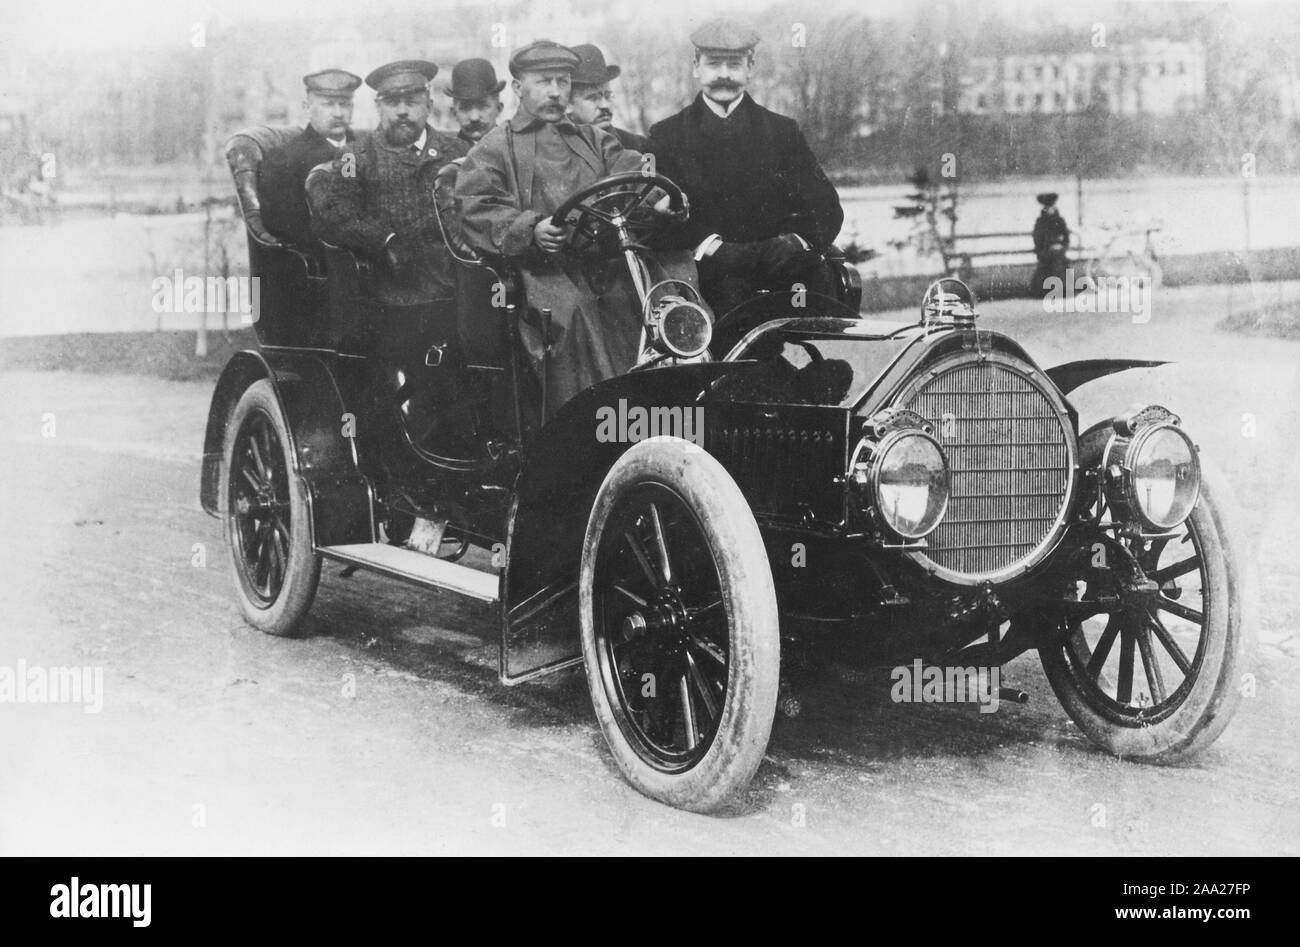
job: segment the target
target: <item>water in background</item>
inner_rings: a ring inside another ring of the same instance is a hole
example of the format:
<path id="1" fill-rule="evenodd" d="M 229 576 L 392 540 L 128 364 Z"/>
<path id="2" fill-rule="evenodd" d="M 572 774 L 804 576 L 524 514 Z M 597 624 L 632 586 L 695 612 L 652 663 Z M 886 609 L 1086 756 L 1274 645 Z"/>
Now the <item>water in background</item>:
<path id="1" fill-rule="evenodd" d="M 1100 225 L 1140 230 L 1154 225 L 1162 229 L 1152 237 L 1158 256 L 1242 249 L 1247 245 L 1241 178 L 1149 178 L 1083 181 L 1084 245 L 1099 248 L 1105 241 Z M 976 249 L 1024 249 L 1024 261 L 1032 260 L 1032 244 L 1029 235 L 1040 208 L 1034 195 L 1052 190 L 1060 194 L 1058 206 L 1071 229 L 1078 232 L 1080 215 L 1074 178 L 1050 178 L 999 182 L 961 188 L 957 234 L 1019 232 L 1024 238 L 958 244 Z M 893 206 L 908 203 L 903 197 L 913 189 L 904 182 L 897 187 L 844 188 L 840 192 L 846 215 L 840 243 L 853 239 L 861 246 L 875 248 L 880 255 L 860 267 L 865 274 L 882 276 L 936 273 L 942 269 L 938 256 L 920 257 L 910 246 L 896 251 L 889 243 L 906 239 L 915 222 L 893 218 Z M 1250 248 L 1300 246 L 1300 177 L 1260 177 L 1250 181 Z M 1135 239 L 1139 248 L 1144 237 L 1139 233 Z"/>
<path id="2" fill-rule="evenodd" d="M 150 304 L 154 277 L 169 276 L 180 265 L 188 276 L 202 274 L 203 213 L 159 216 L 67 217 L 62 223 L 40 227 L 0 226 L 0 336 L 80 332 L 135 331 L 163 328 L 196 328 L 195 315 L 155 315 Z M 1240 178 L 1156 178 L 1138 180 L 1084 181 L 1084 215 L 1089 229 L 1101 224 L 1140 228 L 1157 223 L 1164 229 L 1154 237 L 1160 255 L 1241 249 L 1246 242 Z M 1061 210 L 1070 226 L 1077 229 L 1079 217 L 1074 180 L 1059 178 L 999 182 L 962 189 L 958 232 L 1021 232 L 1024 238 L 981 244 L 982 249 L 1030 247 L 1028 235 L 1039 209 L 1033 195 L 1043 191 L 1059 191 Z M 841 192 L 847 217 L 841 243 L 851 238 L 881 254 L 861 267 L 866 274 L 892 275 L 936 273 L 940 260 L 890 248 L 889 240 L 906 238 L 912 222 L 893 219 L 893 206 L 911 189 L 903 182 L 897 187 L 846 188 Z M 1300 178 L 1261 177 L 1251 181 L 1251 246 L 1256 249 L 1300 245 Z M 234 256 L 245 274 L 247 260 L 240 227 Z M 219 317 L 209 317 L 209 329 L 220 325 Z"/>

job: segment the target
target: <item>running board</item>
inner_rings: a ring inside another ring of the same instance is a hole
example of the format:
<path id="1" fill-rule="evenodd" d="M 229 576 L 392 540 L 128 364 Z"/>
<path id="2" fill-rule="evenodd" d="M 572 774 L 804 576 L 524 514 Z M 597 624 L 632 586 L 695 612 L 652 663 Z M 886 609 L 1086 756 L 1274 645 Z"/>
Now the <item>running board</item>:
<path id="1" fill-rule="evenodd" d="M 486 602 L 495 604 L 499 599 L 499 579 L 497 575 L 400 547 L 379 543 L 338 545 L 319 548 L 317 552 L 323 557 L 353 565 L 425 587 L 448 590 Z"/>

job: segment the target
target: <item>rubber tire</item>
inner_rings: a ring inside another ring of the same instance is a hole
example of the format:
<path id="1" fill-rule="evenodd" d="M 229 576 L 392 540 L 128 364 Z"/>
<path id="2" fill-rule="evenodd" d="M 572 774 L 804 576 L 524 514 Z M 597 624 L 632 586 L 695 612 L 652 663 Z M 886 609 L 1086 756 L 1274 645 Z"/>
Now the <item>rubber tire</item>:
<path id="1" fill-rule="evenodd" d="M 264 378 L 250 385 L 234 408 L 226 428 L 218 496 L 225 533 L 226 545 L 234 572 L 233 578 L 243 617 L 252 626 L 273 636 L 293 636 L 301 630 L 301 622 L 313 602 L 320 578 L 321 558 L 314 553 L 310 523 L 310 508 L 305 481 L 294 473 L 295 462 L 289 430 L 271 382 Z M 241 580 L 242 570 L 233 533 L 233 518 L 229 514 L 229 483 L 234 445 L 241 426 L 250 413 L 258 409 L 264 411 L 270 418 L 284 455 L 282 459 L 287 471 L 290 497 L 290 523 L 289 562 L 279 593 L 268 607 L 250 597 Z"/>
<path id="2" fill-rule="evenodd" d="M 1200 543 L 1209 602 L 1204 661 L 1191 690 L 1180 707 L 1159 722 L 1143 727 L 1121 727 L 1097 711 L 1083 693 L 1062 647 L 1043 647 L 1039 653 L 1048 680 L 1067 713 L 1090 740 L 1117 757 L 1155 764 L 1179 764 L 1197 755 L 1219 737 L 1236 712 L 1242 696 L 1242 673 L 1253 650 L 1255 629 L 1253 572 L 1247 550 L 1232 524 L 1240 521 L 1220 473 L 1203 463 L 1200 498 L 1190 517 Z"/>
<path id="3" fill-rule="evenodd" d="M 626 779 L 644 795 L 675 807 L 704 814 L 724 806 L 747 787 L 766 752 L 776 709 L 780 666 L 779 620 L 774 584 L 761 533 L 748 504 L 732 477 L 713 456 L 679 438 L 657 437 L 637 443 L 614 464 L 598 492 L 585 534 L 580 577 L 580 608 L 583 656 L 593 707 L 613 758 Z M 696 765 L 682 773 L 666 774 L 649 766 L 629 743 L 619 727 L 602 682 L 595 641 L 593 587 L 597 542 L 618 500 L 630 488 L 649 479 L 673 488 L 692 509 L 711 544 L 724 599 L 729 605 L 729 674 L 724 708 L 712 745 Z"/>

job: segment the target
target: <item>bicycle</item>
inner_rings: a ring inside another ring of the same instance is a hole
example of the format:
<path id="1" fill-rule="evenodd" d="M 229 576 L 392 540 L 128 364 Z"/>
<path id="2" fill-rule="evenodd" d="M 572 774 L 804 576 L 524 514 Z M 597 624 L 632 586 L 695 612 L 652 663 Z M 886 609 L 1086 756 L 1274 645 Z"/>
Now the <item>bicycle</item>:
<path id="1" fill-rule="evenodd" d="M 1125 228 L 1117 226 L 1104 226 L 1100 228 L 1108 237 L 1100 252 L 1085 260 L 1085 276 L 1090 287 L 1097 288 L 1103 279 L 1127 278 L 1131 281 L 1136 278 L 1145 278 L 1152 289 L 1158 288 L 1162 280 L 1162 269 L 1153 245 L 1152 234 L 1161 231 L 1161 226 L 1150 226 L 1139 228 Z M 1135 248 L 1133 241 L 1139 234 L 1143 234 L 1143 242 L 1140 249 Z"/>

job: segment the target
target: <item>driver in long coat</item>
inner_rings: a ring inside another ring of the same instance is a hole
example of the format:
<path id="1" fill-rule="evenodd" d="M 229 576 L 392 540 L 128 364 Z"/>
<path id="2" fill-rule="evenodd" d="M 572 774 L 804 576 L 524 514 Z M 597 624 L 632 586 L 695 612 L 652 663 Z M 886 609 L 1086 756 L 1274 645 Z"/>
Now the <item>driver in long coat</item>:
<path id="1" fill-rule="evenodd" d="M 520 107 L 510 121 L 488 132 L 467 156 L 458 177 L 455 193 L 465 240 L 479 252 L 512 258 L 519 266 L 532 316 L 521 324 L 521 334 L 538 373 L 543 365 L 542 334 L 544 323 L 534 315 L 542 309 L 551 309 L 551 346 L 546 409 L 548 416 L 567 400 L 598 381 L 627 372 L 636 362 L 641 328 L 640 305 L 622 257 L 562 251 L 568 228 L 552 225 L 550 216 L 575 192 L 610 174 L 641 170 L 642 154 L 622 147 L 615 136 L 591 125 L 576 125 L 566 117 L 572 75 L 580 60 L 574 51 L 548 40 L 537 40 L 513 52 L 509 65 Z M 667 214 L 666 199 L 655 209 Z"/>

